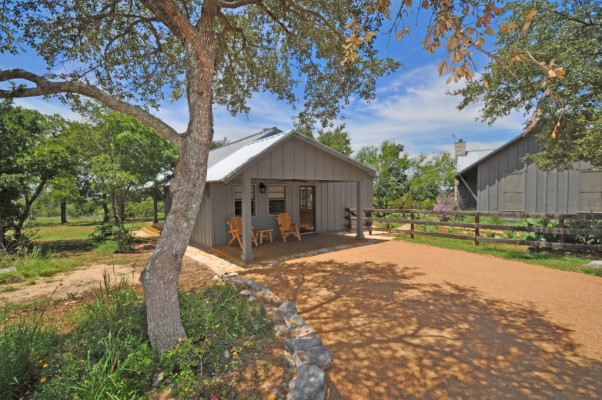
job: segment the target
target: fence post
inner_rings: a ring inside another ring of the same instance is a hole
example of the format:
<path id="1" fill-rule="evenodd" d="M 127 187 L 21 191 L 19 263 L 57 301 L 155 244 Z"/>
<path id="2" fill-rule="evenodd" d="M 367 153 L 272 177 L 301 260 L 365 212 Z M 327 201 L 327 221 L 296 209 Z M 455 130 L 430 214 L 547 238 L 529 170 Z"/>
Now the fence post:
<path id="1" fill-rule="evenodd" d="M 366 221 L 366 223 L 365 224 L 368 229 L 370 235 L 372 235 L 372 221 L 370 220 L 371 221 Z M 368 210 L 366 210 L 364 211 L 366 218 L 372 218 L 372 211 Z"/>
<path id="2" fill-rule="evenodd" d="M 414 239 L 414 220 L 415 216 L 414 212 L 411 212 L 410 215 L 410 219 L 412 220 L 411 225 L 410 233 L 411 235 L 411 239 Z"/>
<path id="3" fill-rule="evenodd" d="M 475 216 L 475 235 L 474 244 L 475 246 L 479 246 L 479 243 L 477 238 L 480 236 L 480 230 L 479 226 L 480 220 L 480 215 L 477 213 Z"/>
<path id="4" fill-rule="evenodd" d="M 351 220 L 351 212 L 350 208 L 346 207 L 345 210 L 345 222 L 346 230 L 347 232 L 351 232 L 352 227 Z"/>
<path id="5" fill-rule="evenodd" d="M 565 227 L 564 215 L 561 215 L 559 219 L 559 228 L 564 229 Z M 563 244 L 565 241 L 565 237 L 564 233 L 561 233 L 559 236 L 559 242 Z"/>

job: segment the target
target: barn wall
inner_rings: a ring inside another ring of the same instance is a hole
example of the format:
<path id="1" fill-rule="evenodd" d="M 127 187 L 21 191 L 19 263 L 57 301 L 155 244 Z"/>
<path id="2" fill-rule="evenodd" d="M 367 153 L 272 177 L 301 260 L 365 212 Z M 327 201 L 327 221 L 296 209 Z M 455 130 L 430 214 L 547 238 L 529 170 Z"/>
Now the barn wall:
<path id="1" fill-rule="evenodd" d="M 256 229 L 273 228 L 275 235 L 278 231 L 276 215 L 269 215 L 268 202 L 268 189 L 264 195 L 259 192 L 259 185 L 262 181 L 267 187 L 271 184 L 281 184 L 286 186 L 286 211 L 291 215 L 293 222 L 299 222 L 299 185 L 315 186 L 315 216 L 316 232 L 326 232 L 341 231 L 345 229 L 344 208 L 356 208 L 356 182 L 326 182 L 310 181 L 302 182 L 265 179 L 252 179 L 252 185 L 256 185 L 256 215 L 252 217 L 252 225 Z M 234 213 L 234 186 L 243 182 L 237 179 L 227 184 L 217 183 L 211 183 L 213 234 L 213 246 L 226 245 L 230 239 L 226 222 Z M 372 182 L 369 178 L 364 185 L 370 189 L 364 192 L 364 203 L 368 207 L 372 207 Z"/>
<path id="2" fill-rule="evenodd" d="M 590 163 L 585 161 L 575 163 L 572 169 L 561 171 L 557 170 L 545 171 L 538 169 L 532 160 L 523 161 L 524 155 L 537 153 L 540 148 L 534 136 L 521 139 L 498 151 L 478 164 L 477 181 L 478 211 L 518 211 L 544 213 L 579 213 L 579 193 L 580 171 L 592 169 Z M 516 207 L 516 196 L 509 194 L 511 183 L 517 182 L 517 176 L 512 174 L 522 174 L 522 206 Z"/>
<path id="3" fill-rule="evenodd" d="M 274 147 L 274 149 L 247 167 L 246 171 L 252 179 L 283 179 L 290 180 L 295 179 L 313 181 L 357 181 L 364 178 L 366 171 L 347 162 L 326 151 L 322 150 L 295 137 L 291 137 L 290 139 Z"/>
<path id="4" fill-rule="evenodd" d="M 191 234 L 190 241 L 192 243 L 204 247 L 210 247 L 212 242 L 212 201 L 211 192 L 214 186 L 207 183 L 199 211 Z"/>

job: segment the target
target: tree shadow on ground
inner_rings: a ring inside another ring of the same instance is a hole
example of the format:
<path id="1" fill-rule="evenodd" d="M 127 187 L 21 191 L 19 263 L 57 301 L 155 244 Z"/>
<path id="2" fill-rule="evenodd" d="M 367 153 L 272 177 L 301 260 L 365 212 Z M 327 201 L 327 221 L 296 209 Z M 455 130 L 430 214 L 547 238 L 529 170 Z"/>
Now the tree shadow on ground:
<path id="1" fill-rule="evenodd" d="M 46 253 L 51 253 L 55 254 L 81 252 L 93 250 L 94 246 L 91 239 L 63 239 L 61 240 L 55 240 L 51 241 L 37 242 L 36 245 L 40 247 Z"/>
<path id="2" fill-rule="evenodd" d="M 272 265 L 248 271 L 244 274 L 265 284 L 283 298 L 295 301 L 302 316 L 313 325 L 333 354 L 335 363 L 329 372 L 329 399 L 399 399 L 487 398 L 504 399 L 595 399 L 602 393 L 602 362 L 581 356 L 569 330 L 550 321 L 532 305 L 514 303 L 485 297 L 477 290 L 447 282 L 439 284 L 426 284 L 413 281 L 421 274 L 412 268 L 389 264 L 361 263 L 354 264 L 328 261 L 316 263 L 296 263 Z"/>

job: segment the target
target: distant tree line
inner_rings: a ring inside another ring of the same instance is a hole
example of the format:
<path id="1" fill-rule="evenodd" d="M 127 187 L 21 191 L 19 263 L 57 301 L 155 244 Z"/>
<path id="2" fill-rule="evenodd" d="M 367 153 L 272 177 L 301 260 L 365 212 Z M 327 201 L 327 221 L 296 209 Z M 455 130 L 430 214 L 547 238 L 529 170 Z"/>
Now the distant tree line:
<path id="1" fill-rule="evenodd" d="M 174 167 L 177 159 L 177 150 L 157 132 L 130 116 L 109 110 L 94 103 L 85 103 L 77 108 L 83 116 L 83 121 L 69 121 L 57 115 L 49 116 L 36 111 L 16 106 L 9 100 L 0 102 L 0 229 L 0 248 L 4 248 L 9 242 L 21 242 L 27 239 L 23 229 L 36 204 L 54 205 L 53 213 L 60 210 L 61 222 L 67 223 L 67 203 L 74 203 L 81 213 L 102 210 L 103 220 L 119 224 L 126 220 L 126 204 L 132 199 L 140 200 L 149 196 L 148 190 L 141 193 L 137 191 L 145 184 L 170 173 Z"/>

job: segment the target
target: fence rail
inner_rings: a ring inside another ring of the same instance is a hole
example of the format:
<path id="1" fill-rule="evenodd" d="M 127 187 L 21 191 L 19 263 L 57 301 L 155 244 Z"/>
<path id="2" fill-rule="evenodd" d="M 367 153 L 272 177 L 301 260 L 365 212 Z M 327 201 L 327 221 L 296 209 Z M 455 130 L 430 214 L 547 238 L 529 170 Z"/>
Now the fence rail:
<path id="1" fill-rule="evenodd" d="M 555 214 L 508 212 L 449 211 L 444 211 L 409 209 L 365 209 L 364 228 L 372 234 L 374 222 L 404 224 L 410 224 L 410 229 L 398 229 L 377 228 L 381 230 L 407 234 L 413 239 L 415 235 L 449 238 L 474 241 L 474 244 L 478 246 L 480 242 L 487 242 L 529 246 L 537 248 L 542 248 L 562 250 L 581 250 L 602 251 L 602 244 L 576 243 L 566 243 L 567 236 L 573 235 L 590 236 L 602 238 L 602 229 L 590 228 L 577 228 L 565 227 L 566 221 L 593 221 L 602 220 L 602 214 L 593 213 L 585 214 Z M 558 221 L 557 226 L 553 227 L 525 226 L 495 223 L 480 223 L 480 217 L 488 217 L 548 219 Z M 547 241 L 494 237 L 481 235 L 481 229 L 500 231 L 523 232 L 540 234 L 557 235 L 556 241 Z M 416 225 L 423 226 L 458 228 L 467 228 L 473 231 L 471 235 L 437 232 L 429 232 L 416 229 Z M 345 216 L 348 231 L 352 229 L 354 224 L 357 220 L 357 209 L 346 209 Z M 475 222 L 460 222 L 447 220 L 452 216 L 467 216 L 474 217 Z M 440 220 L 427 220 L 418 218 L 422 215 L 435 215 Z M 401 214 L 401 217 L 384 217 L 392 214 Z"/>

